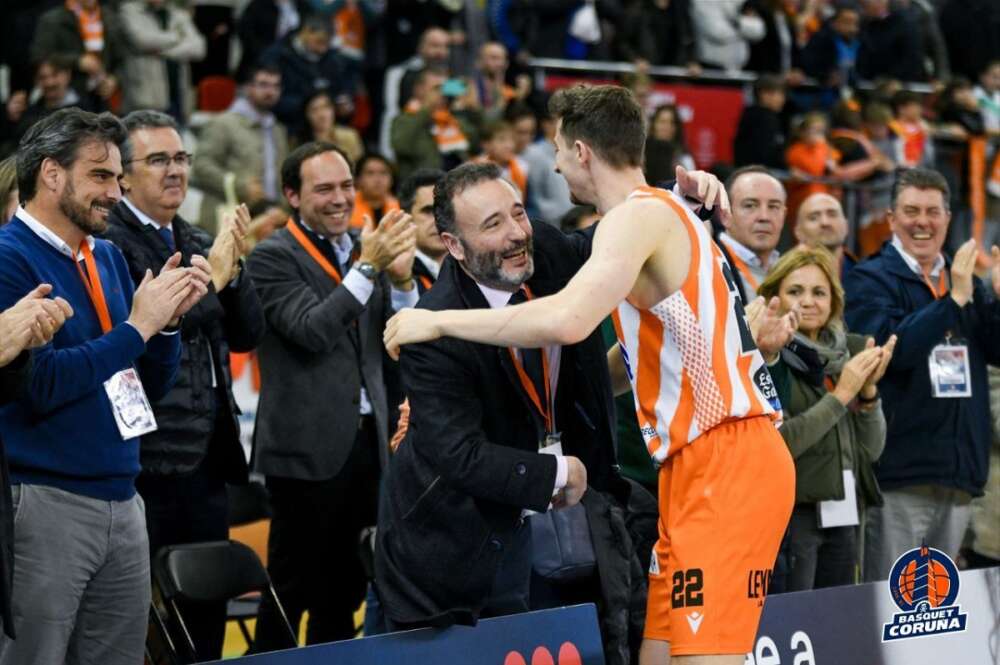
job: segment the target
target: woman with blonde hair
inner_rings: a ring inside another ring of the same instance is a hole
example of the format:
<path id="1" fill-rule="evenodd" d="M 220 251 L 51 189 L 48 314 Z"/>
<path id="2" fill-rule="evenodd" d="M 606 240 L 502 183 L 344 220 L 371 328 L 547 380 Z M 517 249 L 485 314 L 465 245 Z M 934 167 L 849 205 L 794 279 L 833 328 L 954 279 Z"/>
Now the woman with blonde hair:
<path id="1" fill-rule="evenodd" d="M 16 168 L 16 155 L 12 155 L 0 162 L 0 226 L 6 224 L 14 215 L 18 206 L 18 186 Z"/>
<path id="2" fill-rule="evenodd" d="M 855 583 L 859 564 L 859 526 L 865 506 L 882 503 L 872 467 L 884 448 L 886 425 L 876 387 L 891 359 L 896 338 L 877 348 L 873 340 L 846 332 L 843 321 L 844 296 L 832 255 L 826 249 L 799 247 L 788 252 L 777 262 L 757 292 L 769 302 L 776 296 L 780 301 L 782 314 L 795 309 L 799 322 L 798 332 L 777 358 L 768 358 L 775 372 L 787 372 L 788 398 L 783 411 L 785 419 L 780 431 L 796 463 L 796 504 L 789 524 L 785 547 L 789 569 L 785 590 L 793 591 Z"/>

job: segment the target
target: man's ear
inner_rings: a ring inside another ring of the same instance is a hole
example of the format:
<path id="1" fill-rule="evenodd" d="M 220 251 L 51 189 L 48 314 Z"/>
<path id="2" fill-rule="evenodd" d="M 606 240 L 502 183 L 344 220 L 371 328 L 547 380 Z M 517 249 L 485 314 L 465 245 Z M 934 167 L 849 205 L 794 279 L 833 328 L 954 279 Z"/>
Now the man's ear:
<path id="1" fill-rule="evenodd" d="M 460 262 L 465 261 L 465 255 L 464 248 L 457 236 L 447 232 L 441 232 L 440 236 L 448 251 L 454 259 Z"/>
<path id="2" fill-rule="evenodd" d="M 290 205 L 294 210 L 298 210 L 300 206 L 300 198 L 298 192 L 286 186 L 283 190 L 284 195 L 286 199 Z"/>
<path id="3" fill-rule="evenodd" d="M 39 181 L 42 186 L 52 192 L 58 191 L 63 183 L 66 176 L 66 171 L 57 161 L 51 158 L 45 158 L 40 165 L 39 174 Z"/>

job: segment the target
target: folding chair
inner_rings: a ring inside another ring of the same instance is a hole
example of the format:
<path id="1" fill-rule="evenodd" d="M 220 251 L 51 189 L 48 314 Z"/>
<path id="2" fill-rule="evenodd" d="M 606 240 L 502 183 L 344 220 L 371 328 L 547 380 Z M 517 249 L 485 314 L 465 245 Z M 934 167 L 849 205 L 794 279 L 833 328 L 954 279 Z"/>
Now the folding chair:
<path id="1" fill-rule="evenodd" d="M 256 554 L 244 544 L 233 541 L 217 541 L 205 543 L 164 547 L 156 557 L 153 573 L 168 613 L 180 632 L 177 646 L 178 652 L 187 651 L 187 662 L 197 662 L 199 658 L 178 601 L 193 603 L 229 601 L 252 592 L 270 594 L 287 630 L 289 648 L 297 645 L 296 637 L 268 575 Z M 250 647 L 252 642 L 245 627 L 241 626 Z"/>
<path id="2" fill-rule="evenodd" d="M 232 103 L 236 95 L 237 86 L 235 81 L 231 78 L 226 76 L 207 76 L 200 81 L 197 88 L 198 109 L 202 111 L 220 112 L 226 110 Z"/>

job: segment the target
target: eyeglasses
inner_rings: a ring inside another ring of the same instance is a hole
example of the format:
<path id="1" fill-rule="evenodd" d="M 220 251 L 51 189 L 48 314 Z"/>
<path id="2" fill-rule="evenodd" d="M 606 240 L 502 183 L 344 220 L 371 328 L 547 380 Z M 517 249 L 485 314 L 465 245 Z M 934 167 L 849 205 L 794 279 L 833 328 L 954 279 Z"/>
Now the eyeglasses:
<path id="1" fill-rule="evenodd" d="M 139 158 L 131 160 L 126 163 L 145 162 L 150 168 L 161 169 L 166 169 L 171 161 L 176 165 L 182 168 L 186 168 L 190 167 L 192 159 L 192 154 L 183 151 L 177 153 L 172 156 L 166 153 L 153 153 L 143 158 Z"/>

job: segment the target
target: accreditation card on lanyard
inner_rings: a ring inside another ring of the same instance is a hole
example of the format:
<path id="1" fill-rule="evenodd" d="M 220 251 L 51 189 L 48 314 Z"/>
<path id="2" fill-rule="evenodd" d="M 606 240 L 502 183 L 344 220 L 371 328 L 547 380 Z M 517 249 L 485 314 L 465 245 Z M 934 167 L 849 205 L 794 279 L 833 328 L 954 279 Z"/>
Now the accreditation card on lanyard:
<path id="1" fill-rule="evenodd" d="M 544 348 L 540 349 L 544 389 L 544 403 L 533 382 L 527 373 L 514 348 L 507 347 L 519 379 L 531 402 L 540 415 L 545 425 L 545 438 L 539 443 L 538 452 L 546 454 L 562 455 L 561 434 L 554 429 L 554 407 L 551 390 L 548 354 Z M 529 301 L 533 297 L 529 289 L 525 284 L 524 289 L 526 297 Z"/>
<path id="2" fill-rule="evenodd" d="M 953 340 L 950 331 L 946 336 L 944 344 L 939 344 L 933 348 L 928 359 L 932 393 L 933 398 L 963 398 L 972 396 L 968 346 Z M 934 287 L 925 275 L 924 280 L 936 299 L 943 297 L 946 292 L 944 269 L 942 269 L 938 281 L 938 289 Z"/>
<path id="3" fill-rule="evenodd" d="M 128 440 L 158 430 L 153 412 L 140 379 L 134 367 L 130 367 L 116 373 L 104 383 L 104 388 L 111 404 L 113 415 L 123 440 Z M 84 240 L 81 246 L 81 251 L 87 271 L 83 271 L 78 260 L 74 261 L 89 296 L 97 314 L 103 333 L 108 333 L 112 328 L 112 323 L 97 265 L 88 242 Z"/>

